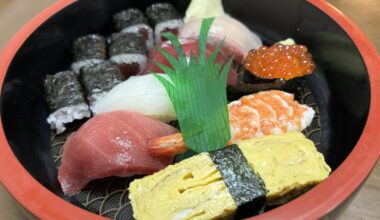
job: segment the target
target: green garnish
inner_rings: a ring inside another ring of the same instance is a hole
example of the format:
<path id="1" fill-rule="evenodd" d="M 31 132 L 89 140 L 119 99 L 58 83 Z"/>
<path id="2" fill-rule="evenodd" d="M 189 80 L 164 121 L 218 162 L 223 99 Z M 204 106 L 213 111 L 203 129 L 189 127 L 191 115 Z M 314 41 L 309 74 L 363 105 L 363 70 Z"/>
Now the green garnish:
<path id="1" fill-rule="evenodd" d="M 227 78 L 232 62 L 232 58 L 223 66 L 219 63 L 215 63 L 216 58 L 222 46 L 223 42 L 219 44 L 208 58 L 206 58 L 206 50 L 208 33 L 213 22 L 214 18 L 203 19 L 199 39 L 198 59 L 193 53 L 188 61 L 182 47 L 177 37 L 171 33 L 164 33 L 163 36 L 169 40 L 175 49 L 178 55 L 177 59 L 161 48 L 156 49 L 171 63 L 172 68 L 159 63 L 155 63 L 159 67 L 169 76 L 170 81 L 155 73 L 156 78 L 162 83 L 168 93 L 175 110 L 184 139 L 188 148 L 196 152 L 212 151 L 224 147 L 231 137 L 230 130 L 226 91 L 227 82 Z"/>

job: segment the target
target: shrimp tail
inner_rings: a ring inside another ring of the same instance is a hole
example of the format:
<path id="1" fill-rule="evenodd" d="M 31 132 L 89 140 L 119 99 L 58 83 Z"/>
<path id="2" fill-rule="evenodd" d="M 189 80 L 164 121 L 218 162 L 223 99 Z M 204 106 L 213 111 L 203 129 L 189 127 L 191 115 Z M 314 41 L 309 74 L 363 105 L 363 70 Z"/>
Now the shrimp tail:
<path id="1" fill-rule="evenodd" d="M 148 140 L 148 151 L 151 156 L 157 157 L 164 156 L 164 157 L 169 156 L 173 156 L 187 151 L 188 149 L 185 144 L 183 140 L 183 137 L 181 133 L 176 133 L 176 134 L 165 136 L 158 138 Z"/>

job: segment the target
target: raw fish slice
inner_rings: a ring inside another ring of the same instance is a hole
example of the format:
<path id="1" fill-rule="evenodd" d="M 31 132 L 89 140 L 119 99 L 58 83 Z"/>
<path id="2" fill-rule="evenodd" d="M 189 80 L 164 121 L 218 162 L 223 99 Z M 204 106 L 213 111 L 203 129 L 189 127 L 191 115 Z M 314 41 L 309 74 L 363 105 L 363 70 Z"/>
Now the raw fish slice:
<path id="1" fill-rule="evenodd" d="M 226 16 L 220 16 L 215 18 L 214 22 L 209 32 L 208 39 L 208 43 L 214 46 L 218 44 L 220 41 L 224 40 L 225 45 L 223 49 L 224 52 L 231 56 L 234 56 L 237 62 L 241 63 L 250 50 L 257 49 L 262 46 L 262 42 L 260 38 L 255 34 L 248 29 L 245 25 L 233 18 L 229 16 L 225 15 Z M 185 38 L 198 39 L 201 29 L 202 19 L 195 19 L 189 21 L 181 30 L 179 34 L 179 38 Z"/>
<path id="2" fill-rule="evenodd" d="M 95 114 L 119 110 L 124 110 L 137 112 L 162 121 L 167 122 L 177 119 L 173 106 L 165 89 L 155 76 L 151 74 L 147 75 L 139 76 L 133 76 L 115 87 L 101 100 L 95 105 L 94 110 Z"/>
<path id="3" fill-rule="evenodd" d="M 147 147 L 147 140 L 151 138 L 155 138 L 176 133 L 176 129 L 168 125 L 137 113 L 125 111 L 117 111 L 98 115 L 88 121 L 76 132 L 70 135 L 64 146 L 64 150 L 62 158 L 62 163 L 59 169 L 58 178 L 64 193 L 68 195 L 72 195 L 80 191 L 86 184 L 92 180 L 112 176 L 130 176 L 136 174 L 150 174 L 164 168 L 172 162 L 173 157 L 162 157 L 154 158 L 149 155 Z"/>
<path id="4" fill-rule="evenodd" d="M 155 63 L 160 63 L 170 67 L 172 67 L 163 55 L 155 49 L 151 49 L 149 53 L 148 59 L 149 61 L 143 74 L 147 74 L 151 72 L 160 73 L 164 73 L 164 71 L 159 68 Z M 198 57 L 198 51 L 199 45 L 198 40 L 194 39 L 180 39 L 180 42 L 187 58 L 190 59 L 191 54 L 194 53 L 195 56 Z M 160 44 L 159 47 L 163 49 L 173 56 L 177 58 L 177 54 L 174 48 L 169 41 L 167 41 Z M 232 67 L 229 74 L 228 79 L 228 84 L 235 85 L 237 81 L 237 74 L 234 68 Z M 222 52 L 220 52 L 216 59 L 217 63 L 225 64 L 228 60 L 228 56 Z M 206 50 L 206 57 L 210 56 L 215 49 L 212 45 L 208 44 Z"/>

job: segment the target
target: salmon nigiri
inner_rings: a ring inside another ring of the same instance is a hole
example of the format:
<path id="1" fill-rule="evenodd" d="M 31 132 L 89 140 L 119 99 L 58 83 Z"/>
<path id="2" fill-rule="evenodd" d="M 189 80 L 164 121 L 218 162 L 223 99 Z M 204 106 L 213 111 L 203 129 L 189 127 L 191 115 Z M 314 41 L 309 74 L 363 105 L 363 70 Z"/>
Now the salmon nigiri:
<path id="1" fill-rule="evenodd" d="M 241 99 L 228 104 L 229 119 L 231 135 L 231 139 L 228 144 L 238 143 L 242 140 L 256 137 L 260 137 L 272 134 L 280 134 L 293 131 L 301 131 L 311 124 L 315 111 L 310 107 L 300 104 L 294 100 L 294 95 L 278 90 L 270 90 L 242 97 Z M 175 155 L 187 151 L 187 149 L 181 133 L 178 133 L 167 136 L 151 139 L 148 144 L 149 153 L 153 156 L 166 156 Z"/>

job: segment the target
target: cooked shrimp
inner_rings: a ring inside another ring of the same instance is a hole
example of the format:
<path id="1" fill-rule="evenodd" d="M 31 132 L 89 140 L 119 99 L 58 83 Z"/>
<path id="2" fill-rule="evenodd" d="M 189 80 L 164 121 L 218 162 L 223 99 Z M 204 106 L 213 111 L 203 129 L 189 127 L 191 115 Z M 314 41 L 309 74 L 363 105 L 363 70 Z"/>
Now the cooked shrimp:
<path id="1" fill-rule="evenodd" d="M 293 95 L 279 90 L 271 90 L 245 96 L 238 100 L 228 104 L 229 119 L 231 135 L 231 139 L 227 144 L 239 143 L 241 140 L 273 134 L 279 134 L 294 131 L 301 131 L 311 124 L 315 112 L 312 108 L 305 105 L 302 105 L 295 101 Z M 187 148 L 180 132 L 172 135 L 162 137 L 155 139 L 149 140 L 149 151 L 152 156 L 164 156 L 175 155 L 186 151 Z"/>

